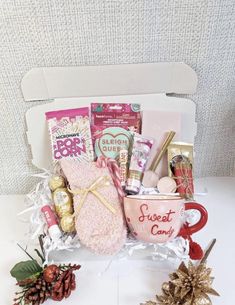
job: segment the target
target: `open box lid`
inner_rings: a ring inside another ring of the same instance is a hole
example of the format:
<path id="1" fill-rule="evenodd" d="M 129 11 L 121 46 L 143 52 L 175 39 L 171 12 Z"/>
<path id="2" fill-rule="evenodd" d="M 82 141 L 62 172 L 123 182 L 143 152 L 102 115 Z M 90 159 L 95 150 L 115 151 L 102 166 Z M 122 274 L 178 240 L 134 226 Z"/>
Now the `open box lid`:
<path id="1" fill-rule="evenodd" d="M 35 106 L 28 110 L 26 114 L 27 132 L 28 141 L 32 152 L 32 163 L 39 168 L 49 168 L 51 163 L 51 154 L 49 142 L 49 138 L 45 116 L 45 112 L 58 109 L 75 108 L 87 106 L 92 102 L 99 102 L 140 103 L 142 110 L 172 111 L 181 113 L 183 125 L 182 128 L 184 132 L 180 140 L 193 143 L 197 128 L 195 120 L 195 105 L 191 100 L 179 97 L 167 96 L 166 93 L 185 94 L 191 94 L 196 91 L 197 83 L 197 76 L 194 70 L 184 63 L 174 63 L 167 63 L 131 64 L 119 65 L 93 66 L 75 67 L 61 67 L 35 68 L 26 73 L 22 80 L 21 86 L 24 98 L 26 102 L 38 101 L 55 100 L 48 103 Z"/>

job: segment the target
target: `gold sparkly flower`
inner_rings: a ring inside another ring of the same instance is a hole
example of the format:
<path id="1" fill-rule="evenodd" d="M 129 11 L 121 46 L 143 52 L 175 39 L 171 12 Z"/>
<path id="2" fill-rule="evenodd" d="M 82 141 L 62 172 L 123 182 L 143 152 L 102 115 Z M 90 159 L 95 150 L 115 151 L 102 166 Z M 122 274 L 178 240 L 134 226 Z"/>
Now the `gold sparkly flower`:
<path id="1" fill-rule="evenodd" d="M 156 298 L 157 302 L 148 301 L 147 303 L 140 305 L 210 305 L 212 304 L 208 294 L 219 296 L 219 294 L 211 287 L 213 279 L 210 275 L 212 270 L 206 267 L 205 263 L 202 263 L 197 266 L 193 265 L 193 264 L 190 260 L 187 268 L 185 263 L 181 263 L 178 269 L 173 273 L 169 275 L 171 280 L 162 284 L 162 295 L 157 295 Z"/>
<path id="2" fill-rule="evenodd" d="M 203 263 L 196 266 L 190 261 L 189 262 L 188 267 L 182 262 L 177 271 L 170 275 L 171 282 L 175 288 L 175 296 L 185 300 L 185 304 L 211 304 L 211 301 L 208 294 L 216 295 L 220 295 L 211 287 L 213 279 L 210 275 L 212 270 L 211 268 L 207 268 L 205 264 Z"/>
<path id="3" fill-rule="evenodd" d="M 163 294 L 159 296 L 157 294 L 156 298 L 158 302 L 157 304 L 172 305 L 181 305 L 181 299 L 177 296 L 175 294 L 175 289 L 174 285 L 170 282 L 166 283 L 163 283 L 162 288 Z"/>
<path id="4" fill-rule="evenodd" d="M 206 267 L 205 263 L 217 239 L 213 239 L 199 264 L 194 266 L 190 260 L 187 267 L 184 262 L 181 263 L 177 270 L 173 273 L 169 275 L 170 281 L 162 284 L 162 295 L 156 295 L 157 302 L 148 301 L 147 303 L 139 305 L 213 305 L 208 295 L 209 294 L 220 296 L 211 286 L 214 279 L 210 276 L 212 269 Z"/>

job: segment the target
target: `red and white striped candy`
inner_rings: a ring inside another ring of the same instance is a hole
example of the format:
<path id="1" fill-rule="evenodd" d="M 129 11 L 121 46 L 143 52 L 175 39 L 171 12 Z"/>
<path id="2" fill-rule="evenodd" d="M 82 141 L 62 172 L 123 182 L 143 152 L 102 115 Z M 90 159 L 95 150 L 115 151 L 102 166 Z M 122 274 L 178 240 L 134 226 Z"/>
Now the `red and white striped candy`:
<path id="1" fill-rule="evenodd" d="M 96 162 L 96 166 L 100 168 L 103 167 L 108 167 L 108 168 L 114 184 L 117 190 L 119 196 L 121 200 L 122 200 L 125 195 L 125 194 L 122 187 L 121 182 L 120 169 L 116 161 L 116 160 L 109 158 L 105 158 L 104 156 L 100 156 L 97 160 Z"/>

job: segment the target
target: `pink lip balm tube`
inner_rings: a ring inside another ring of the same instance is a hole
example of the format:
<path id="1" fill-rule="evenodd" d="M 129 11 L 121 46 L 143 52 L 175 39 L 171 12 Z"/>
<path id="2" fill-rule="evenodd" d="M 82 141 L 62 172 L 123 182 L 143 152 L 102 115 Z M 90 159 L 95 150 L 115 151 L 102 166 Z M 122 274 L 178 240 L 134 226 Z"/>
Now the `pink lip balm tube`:
<path id="1" fill-rule="evenodd" d="M 59 228 L 57 220 L 55 215 L 51 208 L 48 204 L 45 204 L 41 209 L 41 211 L 43 214 L 48 227 L 48 231 L 51 238 L 51 239 L 55 241 L 59 239 L 62 235 L 60 228 Z"/>

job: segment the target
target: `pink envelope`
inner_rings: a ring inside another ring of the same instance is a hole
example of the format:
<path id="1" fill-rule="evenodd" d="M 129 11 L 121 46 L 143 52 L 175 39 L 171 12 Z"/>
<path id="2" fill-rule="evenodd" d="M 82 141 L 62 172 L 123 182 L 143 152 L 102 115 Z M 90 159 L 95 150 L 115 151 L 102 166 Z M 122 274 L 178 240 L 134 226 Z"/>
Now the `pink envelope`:
<path id="1" fill-rule="evenodd" d="M 155 142 L 151 150 L 151 154 L 146 167 L 148 169 L 151 164 L 153 159 L 157 153 L 159 153 L 161 146 L 165 139 L 169 131 L 175 131 L 176 133 L 172 141 L 181 141 L 181 113 L 177 112 L 152 111 L 143 111 L 142 116 L 142 135 L 154 138 Z M 168 176 L 167 155 L 166 153 L 163 157 L 156 170 L 156 173 L 158 173 L 159 177 Z"/>

